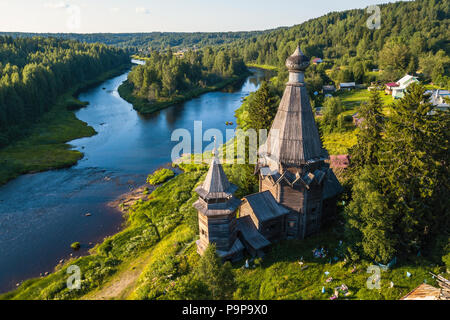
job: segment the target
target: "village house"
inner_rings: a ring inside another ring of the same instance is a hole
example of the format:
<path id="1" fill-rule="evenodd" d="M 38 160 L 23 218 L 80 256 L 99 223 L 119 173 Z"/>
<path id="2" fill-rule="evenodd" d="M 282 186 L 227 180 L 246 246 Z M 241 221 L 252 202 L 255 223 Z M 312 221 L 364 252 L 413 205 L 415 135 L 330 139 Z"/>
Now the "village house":
<path id="1" fill-rule="evenodd" d="M 324 61 L 320 58 L 314 58 L 312 61 L 312 63 L 316 65 L 321 63 Z"/>
<path id="2" fill-rule="evenodd" d="M 330 167 L 333 168 L 338 168 L 345 169 L 349 167 L 350 163 L 350 159 L 349 155 L 331 155 L 330 158 Z"/>
<path id="3" fill-rule="evenodd" d="M 341 90 L 345 90 L 349 91 L 356 88 L 356 83 L 354 82 L 349 82 L 345 83 L 340 83 L 339 85 L 339 89 Z"/>
<path id="4" fill-rule="evenodd" d="M 399 87 L 399 84 L 395 82 L 391 82 L 386 84 L 385 85 L 385 93 L 389 95 L 392 95 L 393 88 Z"/>
<path id="5" fill-rule="evenodd" d="M 336 90 L 335 86 L 333 85 L 324 85 L 322 88 L 323 94 L 331 94 L 335 92 Z"/>
<path id="6" fill-rule="evenodd" d="M 448 111 L 450 106 L 448 102 L 445 100 L 450 98 L 450 94 L 448 90 L 442 90 L 438 89 L 431 92 L 430 101 L 436 109 L 443 111 Z"/>
<path id="7" fill-rule="evenodd" d="M 399 300 L 450 300 L 450 281 L 440 275 L 436 275 L 431 273 L 436 280 L 439 286 L 438 288 L 432 286 L 425 283 L 420 284 L 420 285 Z"/>
<path id="8" fill-rule="evenodd" d="M 403 97 L 408 86 L 413 83 L 417 83 L 418 82 L 418 78 L 410 75 L 405 75 L 405 76 L 396 82 L 397 86 L 392 86 L 390 87 L 392 92 L 392 97 L 396 99 L 403 98 Z M 389 84 L 386 84 L 386 88 L 388 88 L 387 85 Z M 391 85 L 394 83 L 388 83 Z"/>
<path id="9" fill-rule="evenodd" d="M 259 178 L 259 192 L 245 197 L 241 201 L 233 196 L 237 188 L 228 181 L 215 151 L 209 170 L 204 182 L 196 190 L 200 197 L 194 205 L 198 212 L 200 238 L 197 242 L 197 252 L 202 255 L 209 243 L 215 243 L 219 255 L 225 260 L 237 260 L 241 258 L 244 250 L 254 256 L 261 256 L 271 244 L 282 239 L 301 239 L 319 231 L 323 221 L 334 215 L 336 211 L 336 198 L 342 191 L 341 185 L 327 162 L 329 158 L 327 151 L 323 148 L 310 103 L 304 79 L 304 72 L 309 64 L 309 60 L 298 47 L 293 55 L 287 58 L 286 65 L 289 71 L 289 79 L 265 144 L 261 146 L 258 152 L 258 162 L 255 171 Z"/>

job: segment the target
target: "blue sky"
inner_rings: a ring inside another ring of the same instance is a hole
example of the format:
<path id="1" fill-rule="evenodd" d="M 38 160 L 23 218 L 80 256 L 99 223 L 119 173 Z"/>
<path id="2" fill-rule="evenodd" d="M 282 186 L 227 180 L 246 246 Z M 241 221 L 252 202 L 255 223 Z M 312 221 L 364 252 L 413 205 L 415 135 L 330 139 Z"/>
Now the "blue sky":
<path id="1" fill-rule="evenodd" d="M 307 0 L 279 0 L 275 1 L 255 0 L 226 0 L 222 1 L 210 0 L 97 0 L 0 0 L 0 31 L 45 32 L 77 32 L 81 33 L 100 32 L 136 32 L 169 31 L 176 32 L 261 30 L 284 26 L 290 26 L 330 12 L 356 8 L 365 8 L 369 5 L 391 2 L 387 0 L 321 0 L 317 1 Z"/>

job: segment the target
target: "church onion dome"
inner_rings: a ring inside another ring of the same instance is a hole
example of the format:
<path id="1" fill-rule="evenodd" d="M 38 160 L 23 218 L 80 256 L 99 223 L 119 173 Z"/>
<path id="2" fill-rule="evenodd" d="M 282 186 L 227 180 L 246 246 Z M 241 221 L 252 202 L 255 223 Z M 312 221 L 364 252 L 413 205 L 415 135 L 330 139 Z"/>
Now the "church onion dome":
<path id="1" fill-rule="evenodd" d="M 309 64 L 309 58 L 304 55 L 299 46 L 298 45 L 295 51 L 291 56 L 287 58 L 286 63 L 286 67 L 288 68 L 289 72 L 301 72 L 305 71 Z"/>

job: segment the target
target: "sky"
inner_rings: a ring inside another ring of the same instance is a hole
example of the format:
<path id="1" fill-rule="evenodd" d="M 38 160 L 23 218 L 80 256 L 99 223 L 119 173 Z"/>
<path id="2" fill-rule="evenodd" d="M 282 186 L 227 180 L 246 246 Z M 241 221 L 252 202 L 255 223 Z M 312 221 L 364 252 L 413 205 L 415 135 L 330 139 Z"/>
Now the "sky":
<path id="1" fill-rule="evenodd" d="M 83 33 L 106 32 L 122 33 L 129 32 L 150 32 L 154 31 L 171 32 L 214 32 L 264 30 L 284 26 L 291 26 L 313 18 L 321 16 L 329 12 L 358 8 L 365 8 L 370 5 L 392 2 L 388 0 L 321 0 L 317 1 L 307 0 L 277 0 L 273 1 L 257 0 L 132 0 L 0 0 L 0 31 L 33 32 L 70 32 Z"/>

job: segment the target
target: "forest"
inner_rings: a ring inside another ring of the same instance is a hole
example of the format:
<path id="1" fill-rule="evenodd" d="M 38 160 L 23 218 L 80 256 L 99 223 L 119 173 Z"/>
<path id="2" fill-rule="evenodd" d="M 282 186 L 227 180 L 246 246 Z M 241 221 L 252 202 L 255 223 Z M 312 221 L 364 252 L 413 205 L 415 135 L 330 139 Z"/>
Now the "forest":
<path id="1" fill-rule="evenodd" d="M 191 50 L 178 57 L 170 50 L 166 53 L 161 53 L 157 51 L 151 52 L 150 57 L 146 59 L 146 64 L 137 66 L 129 73 L 125 86 L 131 86 L 133 96 L 143 99 L 150 104 L 157 102 L 167 102 L 174 101 L 174 98 L 191 94 L 197 90 L 212 88 L 228 79 L 236 79 L 248 73 L 247 67 L 241 58 L 235 53 L 230 50 L 219 50 L 208 47 L 204 49 L 195 51 Z M 146 109 L 141 107 L 138 103 L 134 103 L 134 107 L 144 113 Z M 126 97 L 122 86 L 119 91 L 123 97 Z"/>
<path id="2" fill-rule="evenodd" d="M 238 50 L 238 54 L 248 63 L 256 63 L 261 65 L 284 66 L 284 61 L 293 51 L 298 43 L 305 55 L 312 58 L 317 57 L 324 59 L 324 63 L 311 67 L 310 78 L 321 84 L 354 81 L 358 83 L 369 83 L 378 79 L 369 72 L 376 68 L 383 70 L 382 81 L 397 80 L 406 73 L 421 69 L 421 77 L 443 86 L 448 86 L 450 62 L 448 57 L 450 32 L 449 23 L 449 0 L 420 0 L 416 1 L 391 3 L 379 6 L 381 10 L 381 29 L 369 29 L 365 24 L 370 15 L 363 9 L 359 9 L 330 13 L 289 28 L 283 28 L 249 39 L 241 39 L 227 46 Z M 325 74 L 325 69 L 333 67 L 330 74 Z"/>
<path id="3" fill-rule="evenodd" d="M 13 38 L 9 36 L 0 36 L 0 137 L 0 147 L 7 145 L 14 139 L 26 134 L 26 128 L 51 108 L 58 96 L 64 93 L 73 86 L 93 79 L 103 73 L 117 67 L 129 63 L 129 55 L 124 51 L 114 47 L 109 47 L 103 44 L 86 44 L 75 41 L 41 37 L 27 38 Z"/>
<path id="4" fill-rule="evenodd" d="M 68 33 L 60 33 L 38 34 L 41 36 L 58 38 L 69 40 L 76 40 L 88 43 L 103 43 L 109 45 L 113 45 L 125 49 L 131 53 L 147 53 L 153 50 L 163 51 L 172 48 L 178 48 L 182 49 L 193 48 L 198 48 L 226 44 L 241 39 L 246 39 L 270 32 L 270 30 L 264 31 L 221 32 L 197 32 L 193 33 L 183 32 L 161 32 L 139 33 L 98 33 L 86 34 Z M 6 32 L 0 32 L 0 35 L 6 35 L 14 37 L 31 37 L 39 35 L 32 33 Z"/>

